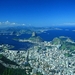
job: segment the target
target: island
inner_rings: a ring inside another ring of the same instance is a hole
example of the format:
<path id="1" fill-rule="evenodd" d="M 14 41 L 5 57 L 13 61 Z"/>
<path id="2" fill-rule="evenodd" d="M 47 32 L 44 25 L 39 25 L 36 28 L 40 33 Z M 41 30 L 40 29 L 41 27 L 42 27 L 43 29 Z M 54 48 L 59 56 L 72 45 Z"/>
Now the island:
<path id="1" fill-rule="evenodd" d="M 43 42 L 43 39 L 39 36 L 37 36 L 36 32 L 32 32 L 32 36 L 28 39 L 13 39 L 13 40 L 21 42 L 25 42 L 36 43 Z"/>

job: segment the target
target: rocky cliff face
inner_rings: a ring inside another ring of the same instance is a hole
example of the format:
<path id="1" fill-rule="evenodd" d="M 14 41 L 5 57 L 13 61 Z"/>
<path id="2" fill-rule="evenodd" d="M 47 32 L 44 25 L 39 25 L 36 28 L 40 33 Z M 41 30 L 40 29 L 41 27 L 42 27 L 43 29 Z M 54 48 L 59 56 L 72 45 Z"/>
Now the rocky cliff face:
<path id="1" fill-rule="evenodd" d="M 38 35 L 34 32 L 33 32 L 31 37 L 28 39 L 34 42 L 43 42 L 43 40 L 40 36 L 36 36 Z"/>
<path id="2" fill-rule="evenodd" d="M 37 36 L 35 32 L 33 32 L 32 35 L 32 37 L 36 37 Z"/>

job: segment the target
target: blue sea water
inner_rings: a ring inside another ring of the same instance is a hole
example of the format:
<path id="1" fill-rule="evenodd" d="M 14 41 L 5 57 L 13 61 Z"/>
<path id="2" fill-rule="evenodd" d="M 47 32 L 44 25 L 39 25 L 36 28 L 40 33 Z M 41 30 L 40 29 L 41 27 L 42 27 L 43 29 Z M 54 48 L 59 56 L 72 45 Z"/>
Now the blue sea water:
<path id="1" fill-rule="evenodd" d="M 14 35 L 0 35 L 0 46 L 2 44 L 6 44 L 14 46 L 15 47 L 11 50 L 27 50 L 31 45 L 32 47 L 32 43 L 24 42 L 19 42 L 12 39 L 15 38 L 21 38 L 21 36 L 18 37 Z M 25 33 L 24 37 L 25 36 L 25 34 L 27 39 L 27 35 Z M 23 38 L 23 37 L 22 36 L 22 38 Z"/>
<path id="2" fill-rule="evenodd" d="M 40 38 L 41 36 L 44 40 L 48 41 L 52 41 L 55 37 L 63 36 L 68 37 L 71 39 L 75 41 L 75 31 L 69 30 L 70 31 L 60 30 L 51 30 L 44 32 L 41 34 L 40 33 Z"/>
<path id="3" fill-rule="evenodd" d="M 10 35 L 0 35 L 0 46 L 2 44 L 6 44 L 13 45 L 14 46 L 13 50 L 19 50 L 24 49 L 25 50 L 29 48 L 32 44 L 27 42 L 19 42 L 12 39 L 15 38 L 22 38 L 20 39 L 28 38 L 32 35 L 29 34 L 24 34 L 20 36 Z M 72 31 L 73 29 L 66 30 L 64 29 L 62 30 L 50 30 L 43 32 L 37 35 L 39 36 L 45 41 L 52 41 L 55 37 L 64 36 L 68 37 L 75 41 L 75 31 Z"/>

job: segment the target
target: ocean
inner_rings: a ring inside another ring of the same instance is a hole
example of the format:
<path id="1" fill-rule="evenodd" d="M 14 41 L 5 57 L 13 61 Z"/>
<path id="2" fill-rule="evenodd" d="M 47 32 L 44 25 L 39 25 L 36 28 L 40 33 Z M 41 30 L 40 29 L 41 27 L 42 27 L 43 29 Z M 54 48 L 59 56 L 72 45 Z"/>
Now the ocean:
<path id="1" fill-rule="evenodd" d="M 13 35 L 0 35 L 0 45 L 3 44 L 7 44 L 12 45 L 15 47 L 11 50 L 24 50 L 22 49 L 27 50 L 31 45 L 32 47 L 32 43 L 24 42 L 19 42 L 12 39 L 15 38 L 19 38 L 23 39 L 26 38 L 26 39 L 30 37 L 32 35 L 28 34 L 24 34 L 19 36 Z M 37 35 L 41 37 L 44 41 L 52 41 L 55 37 L 64 36 L 68 37 L 73 40 L 75 41 L 75 31 L 72 30 L 74 29 L 63 29 L 65 28 L 62 29 L 50 30 L 42 32 L 43 33 L 37 34 Z"/>
<path id="2" fill-rule="evenodd" d="M 46 41 L 51 41 L 56 37 L 63 36 L 68 37 L 73 40 L 75 41 L 75 31 L 69 30 L 70 31 L 66 30 L 50 30 L 45 32 L 44 32 L 39 35 L 41 37 Z"/>
<path id="3" fill-rule="evenodd" d="M 28 48 L 33 45 L 32 43 L 28 43 L 28 42 L 20 42 L 13 40 L 13 38 L 24 38 L 20 36 L 18 37 L 14 35 L 0 35 L 0 45 L 2 45 L 2 44 L 8 44 L 8 45 L 11 45 L 15 47 L 10 50 L 27 50 Z M 24 36 L 26 36 L 26 39 L 28 35 L 25 34 Z M 23 36 L 23 35 L 22 36 Z M 25 37 L 24 37 L 25 38 Z"/>

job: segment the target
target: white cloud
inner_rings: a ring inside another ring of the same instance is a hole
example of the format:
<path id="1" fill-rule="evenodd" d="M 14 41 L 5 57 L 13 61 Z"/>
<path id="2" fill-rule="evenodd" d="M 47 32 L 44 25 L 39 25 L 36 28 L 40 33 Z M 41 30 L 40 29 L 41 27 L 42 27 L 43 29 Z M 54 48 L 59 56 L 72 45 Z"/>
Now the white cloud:
<path id="1" fill-rule="evenodd" d="M 64 25 L 75 25 L 75 23 L 64 23 Z"/>
<path id="2" fill-rule="evenodd" d="M 25 24 L 21 24 L 24 26 L 25 26 Z"/>
<path id="3" fill-rule="evenodd" d="M 75 25 L 75 23 L 61 23 L 63 24 L 59 24 L 57 25 L 62 25 L 73 26 Z"/>
<path id="4" fill-rule="evenodd" d="M 12 23 L 10 24 L 15 25 L 17 23 Z"/>
<path id="5" fill-rule="evenodd" d="M 0 21 L 0 26 L 2 24 Z"/>
<path id="6" fill-rule="evenodd" d="M 3 23 L 6 24 L 6 25 L 11 23 L 8 21 L 7 21 Z"/>
<path id="7" fill-rule="evenodd" d="M 7 25 L 12 26 L 15 25 L 13 26 L 19 25 L 21 25 L 25 26 L 25 24 L 20 24 L 13 22 L 6 21 L 4 22 L 0 22 L 0 26 L 6 26 Z"/>

